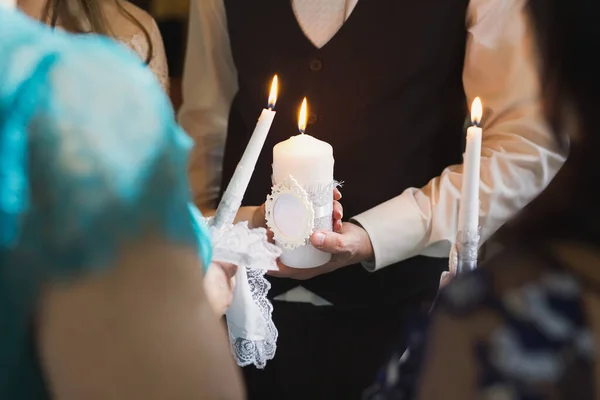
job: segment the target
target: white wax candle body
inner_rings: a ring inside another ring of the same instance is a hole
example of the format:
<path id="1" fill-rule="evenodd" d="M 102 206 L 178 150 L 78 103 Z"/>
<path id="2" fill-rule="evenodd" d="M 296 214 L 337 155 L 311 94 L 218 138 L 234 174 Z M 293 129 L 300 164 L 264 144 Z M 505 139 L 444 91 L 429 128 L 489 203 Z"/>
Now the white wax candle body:
<path id="1" fill-rule="evenodd" d="M 458 231 L 468 233 L 476 233 L 479 225 L 479 193 L 480 171 L 482 136 L 482 129 L 476 126 L 472 126 L 467 129 L 466 146 L 463 163 L 463 177 L 461 197 L 459 212 Z"/>
<path id="2" fill-rule="evenodd" d="M 273 184 L 277 184 L 291 176 L 302 186 L 306 188 L 316 185 L 327 185 L 333 182 L 333 172 L 334 166 L 333 149 L 331 145 L 306 134 L 300 134 L 277 144 L 273 150 Z M 284 249 L 280 261 L 288 266 L 298 268 L 310 268 L 317 267 L 326 263 L 331 259 L 331 254 L 316 249 L 309 244 L 292 250 Z"/>
<path id="3" fill-rule="evenodd" d="M 228 224 L 232 224 L 242 201 L 268 134 L 276 113 L 270 109 L 263 109 L 252 135 L 234 173 L 220 202 L 215 216 L 214 223 L 217 226 L 222 226 Z"/>
<path id="4" fill-rule="evenodd" d="M 300 185 L 327 184 L 333 181 L 333 168 L 334 164 L 333 149 L 331 145 L 306 134 L 300 134 L 277 144 L 273 150 L 273 179 L 276 184 L 284 180 L 291 174 Z"/>

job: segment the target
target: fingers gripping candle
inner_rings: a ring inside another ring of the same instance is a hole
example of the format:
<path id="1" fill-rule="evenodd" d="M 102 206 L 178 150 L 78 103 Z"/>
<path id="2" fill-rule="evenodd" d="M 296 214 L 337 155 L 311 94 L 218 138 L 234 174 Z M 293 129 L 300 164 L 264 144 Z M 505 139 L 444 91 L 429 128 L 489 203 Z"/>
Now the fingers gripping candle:
<path id="1" fill-rule="evenodd" d="M 309 242 L 310 235 L 316 230 L 332 231 L 333 191 L 336 184 L 333 175 L 334 166 L 333 149 L 331 145 L 306 134 L 307 102 L 304 98 L 300 111 L 298 127 L 301 133 L 277 144 L 273 149 L 273 192 L 267 199 L 266 209 L 267 213 L 267 222 L 274 234 L 276 243 L 284 249 L 280 261 L 289 267 L 302 268 L 313 268 L 327 263 L 332 255 L 316 249 Z"/>

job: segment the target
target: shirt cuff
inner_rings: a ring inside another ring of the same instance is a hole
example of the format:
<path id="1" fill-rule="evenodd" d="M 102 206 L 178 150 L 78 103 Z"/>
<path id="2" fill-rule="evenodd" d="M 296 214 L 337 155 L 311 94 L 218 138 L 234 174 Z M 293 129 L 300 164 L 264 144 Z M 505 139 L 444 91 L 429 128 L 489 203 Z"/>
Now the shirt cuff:
<path id="1" fill-rule="evenodd" d="M 428 220 L 421 210 L 411 193 L 405 191 L 403 194 L 392 199 L 352 218 L 365 229 L 371 240 L 375 257 L 374 261 L 363 262 L 363 267 L 372 272 L 414 256 L 420 253 L 425 244 L 428 227 Z"/>

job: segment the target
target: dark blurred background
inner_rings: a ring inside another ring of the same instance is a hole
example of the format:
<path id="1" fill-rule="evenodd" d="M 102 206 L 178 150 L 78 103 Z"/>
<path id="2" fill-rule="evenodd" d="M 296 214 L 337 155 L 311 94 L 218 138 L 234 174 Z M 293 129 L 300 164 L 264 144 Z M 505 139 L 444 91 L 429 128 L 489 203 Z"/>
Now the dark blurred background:
<path id="1" fill-rule="evenodd" d="M 171 99 L 176 110 L 181 106 L 181 80 L 183 69 L 187 32 L 187 24 L 189 4 L 189 0 L 129 0 L 135 4 L 147 11 L 155 18 L 157 22 L 163 37 L 167 56 L 171 81 Z"/>

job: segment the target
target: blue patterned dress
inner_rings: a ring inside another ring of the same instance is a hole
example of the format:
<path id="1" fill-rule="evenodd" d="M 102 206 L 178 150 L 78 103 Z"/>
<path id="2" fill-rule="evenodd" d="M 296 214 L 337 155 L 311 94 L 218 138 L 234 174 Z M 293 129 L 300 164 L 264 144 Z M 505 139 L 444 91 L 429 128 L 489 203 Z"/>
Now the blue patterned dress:
<path id="1" fill-rule="evenodd" d="M 210 260 L 210 242 L 197 210 L 189 206 L 187 175 L 187 156 L 191 143 L 176 123 L 170 103 L 153 75 L 135 55 L 110 40 L 92 35 L 78 36 L 51 30 L 17 12 L 0 7 L 0 400 L 48 399 L 34 344 L 32 326 L 40 286 L 50 280 L 69 278 L 111 265 L 119 247 L 150 233 L 160 235 L 170 242 L 197 247 L 205 266 Z"/>
<path id="2" fill-rule="evenodd" d="M 501 267 L 494 270 L 481 269 L 455 279 L 449 286 L 442 290 L 436 303 L 434 315 L 439 312 L 458 320 L 471 317 L 481 311 L 494 313 L 502 322 L 486 339 L 472 343 L 473 352 L 476 356 L 477 378 L 477 400 L 528 400 L 561 399 L 586 400 L 594 398 L 595 391 L 593 381 L 594 344 L 592 334 L 586 320 L 580 280 L 551 260 L 550 267 L 536 280 L 498 294 L 493 289 L 494 274 L 502 273 Z M 364 393 L 364 400 L 401 400 L 417 398 L 418 384 L 428 385 L 426 381 L 418 382 L 423 369 L 428 345 L 428 317 L 411 332 L 408 341 L 409 351 L 403 354 L 399 352 L 393 355 L 381 371 L 377 382 Z M 451 367 L 460 368 L 459 364 Z"/>

